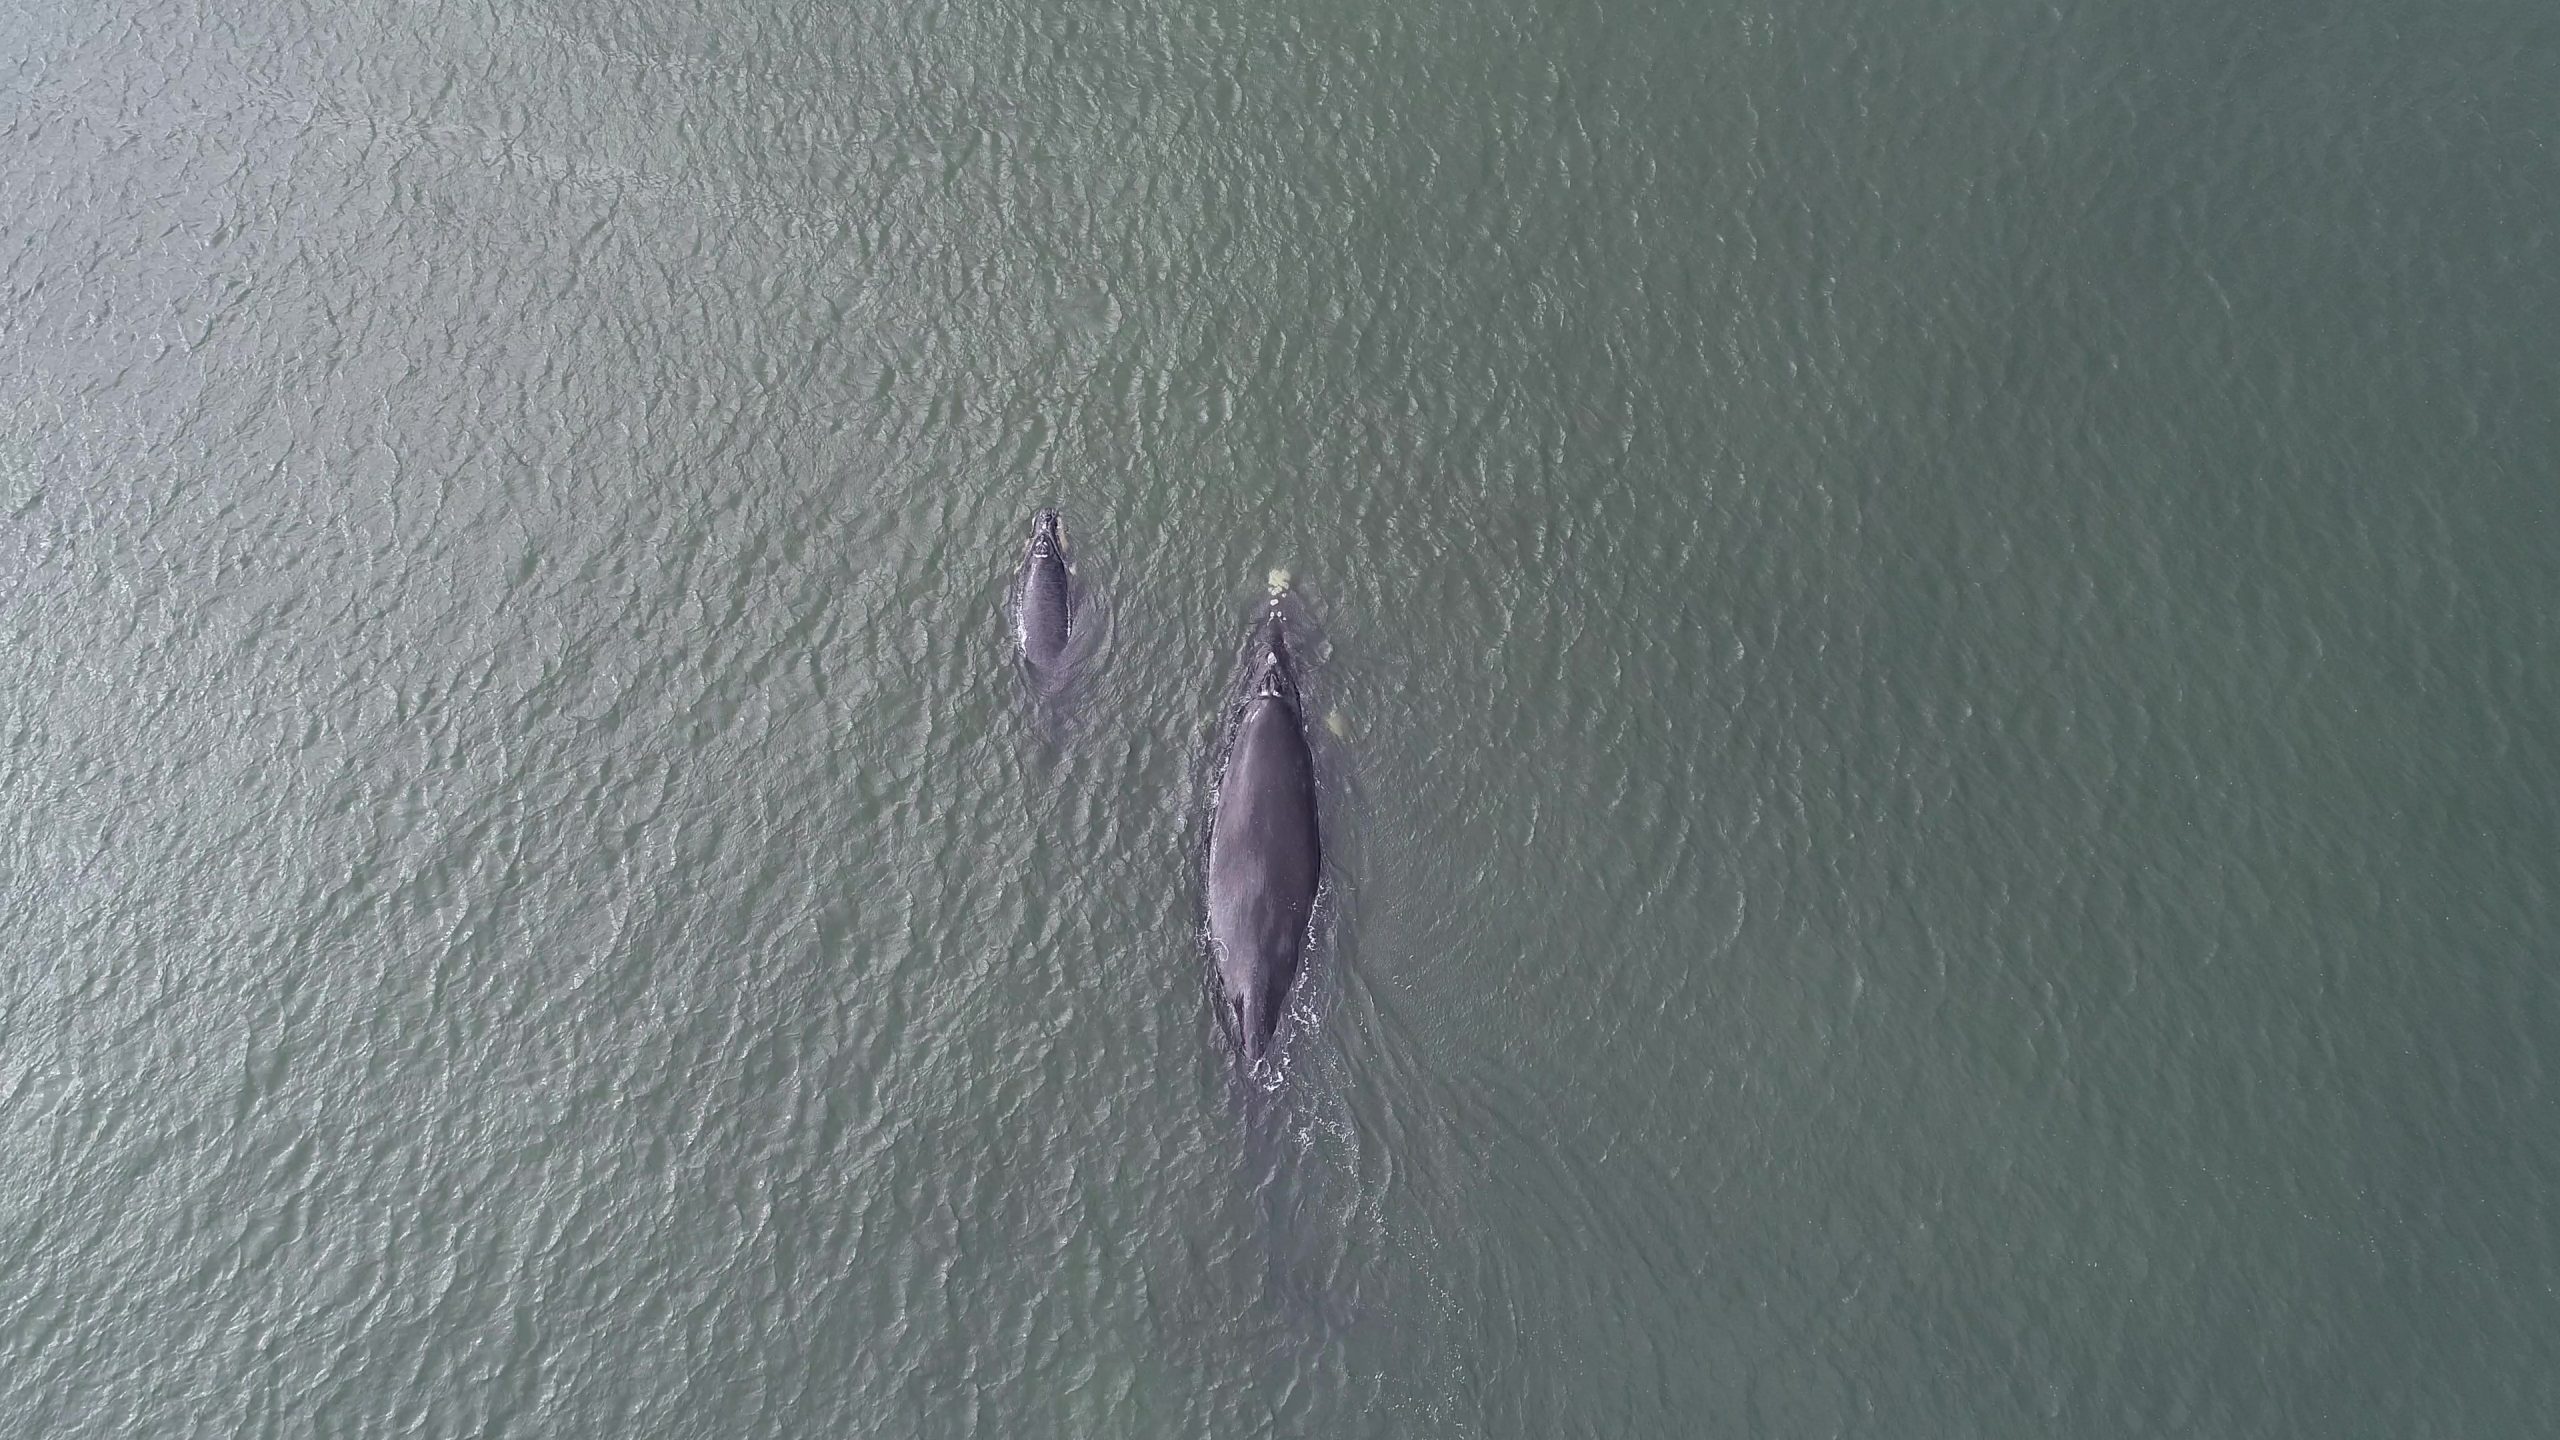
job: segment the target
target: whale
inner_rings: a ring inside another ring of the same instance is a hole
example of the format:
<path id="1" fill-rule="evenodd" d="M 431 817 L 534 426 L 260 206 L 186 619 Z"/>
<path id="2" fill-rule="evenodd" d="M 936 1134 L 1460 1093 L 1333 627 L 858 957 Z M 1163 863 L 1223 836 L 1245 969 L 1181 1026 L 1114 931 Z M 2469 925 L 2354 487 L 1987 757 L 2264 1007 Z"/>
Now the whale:
<path id="1" fill-rule="evenodd" d="M 1069 644 L 1077 607 L 1072 569 L 1058 511 L 1045 508 L 1037 512 L 1014 589 L 1013 608 L 1018 650 L 1037 687 L 1053 692 L 1068 680 L 1074 656 Z"/>
<path id="2" fill-rule="evenodd" d="M 1322 860 L 1315 765 L 1304 722 L 1299 684 L 1287 643 L 1280 599 L 1275 595 L 1249 645 L 1246 687 L 1229 720 L 1225 758 L 1214 785 L 1205 868 L 1207 943 L 1213 961 L 1218 1019 L 1248 1068 L 1259 1068 L 1270 1053 L 1301 964 L 1318 892 Z"/>

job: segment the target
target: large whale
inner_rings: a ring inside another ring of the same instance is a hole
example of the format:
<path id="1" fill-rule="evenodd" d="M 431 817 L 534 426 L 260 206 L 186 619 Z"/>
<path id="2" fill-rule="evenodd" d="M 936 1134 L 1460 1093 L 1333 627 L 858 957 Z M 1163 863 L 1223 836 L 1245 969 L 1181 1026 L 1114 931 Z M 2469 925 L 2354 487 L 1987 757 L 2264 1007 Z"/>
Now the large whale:
<path id="1" fill-rule="evenodd" d="M 1069 641 L 1076 607 L 1071 569 L 1063 538 L 1060 516 L 1053 508 L 1037 512 L 1014 591 L 1014 616 L 1019 650 L 1036 683 L 1044 690 L 1055 690 L 1066 680 L 1072 658 Z"/>
<path id="2" fill-rule="evenodd" d="M 1280 603 L 1276 596 L 1257 632 L 1250 658 L 1251 683 L 1233 718 L 1225 763 L 1215 785 L 1206 870 L 1208 937 L 1217 976 L 1219 1019 L 1249 1065 L 1258 1065 L 1268 1053 L 1299 967 L 1319 884 L 1321 853 L 1313 759 L 1304 728 L 1298 684 L 1285 642 Z"/>

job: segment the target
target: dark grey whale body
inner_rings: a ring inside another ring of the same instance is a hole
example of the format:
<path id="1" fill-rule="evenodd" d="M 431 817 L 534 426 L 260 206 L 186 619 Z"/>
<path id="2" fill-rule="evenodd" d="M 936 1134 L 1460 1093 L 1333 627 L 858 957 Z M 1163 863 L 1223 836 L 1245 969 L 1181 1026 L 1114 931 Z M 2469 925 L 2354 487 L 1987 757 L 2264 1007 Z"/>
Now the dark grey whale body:
<path id="1" fill-rule="evenodd" d="M 1037 513 L 1015 589 L 1015 617 L 1019 649 L 1036 682 L 1044 689 L 1054 689 L 1065 681 L 1073 659 L 1069 643 L 1075 605 L 1072 577 L 1057 510 L 1045 508 Z"/>
<path id="2" fill-rule="evenodd" d="M 1219 1017 L 1248 1064 L 1259 1064 L 1269 1049 L 1298 971 L 1320 878 L 1321 854 L 1313 757 L 1304 730 L 1298 686 L 1283 637 L 1279 602 L 1275 599 L 1257 637 L 1250 672 L 1253 680 L 1234 717 L 1226 761 L 1215 786 L 1206 873 L 1209 941 L 1219 984 Z"/>

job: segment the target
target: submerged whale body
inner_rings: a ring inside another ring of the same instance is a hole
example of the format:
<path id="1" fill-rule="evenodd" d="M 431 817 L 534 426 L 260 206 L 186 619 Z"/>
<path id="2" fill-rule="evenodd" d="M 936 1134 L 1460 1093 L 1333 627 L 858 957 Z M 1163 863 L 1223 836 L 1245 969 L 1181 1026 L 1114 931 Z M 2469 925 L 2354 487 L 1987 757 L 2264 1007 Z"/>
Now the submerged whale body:
<path id="1" fill-rule="evenodd" d="M 1075 608 L 1072 576 L 1063 538 L 1060 516 L 1055 509 L 1042 509 L 1035 518 L 1015 590 L 1016 634 L 1020 652 L 1035 681 L 1044 689 L 1055 689 L 1065 681 L 1073 659 L 1069 643 Z"/>
<path id="2" fill-rule="evenodd" d="M 1208 939 L 1215 964 L 1220 1021 L 1248 1064 L 1259 1064 L 1269 1051 L 1297 974 L 1318 889 L 1321 855 L 1313 759 L 1304 728 L 1298 684 L 1284 638 L 1276 597 L 1256 637 L 1250 670 L 1252 681 L 1232 720 L 1227 758 L 1215 786 L 1206 869 Z"/>

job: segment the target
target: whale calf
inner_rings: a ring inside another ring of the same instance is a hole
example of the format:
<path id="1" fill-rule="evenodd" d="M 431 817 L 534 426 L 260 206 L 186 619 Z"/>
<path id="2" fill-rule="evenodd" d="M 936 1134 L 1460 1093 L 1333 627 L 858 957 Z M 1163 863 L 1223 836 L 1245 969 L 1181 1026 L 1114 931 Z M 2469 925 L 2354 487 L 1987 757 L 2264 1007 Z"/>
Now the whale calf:
<path id="1" fill-rule="evenodd" d="M 1019 650 L 1038 687 L 1054 691 L 1066 681 L 1073 658 L 1069 643 L 1076 605 L 1072 572 L 1062 533 L 1062 523 L 1058 511 L 1044 508 L 1036 514 L 1014 592 L 1014 617 Z"/>
<path id="2" fill-rule="evenodd" d="M 1255 637 L 1249 657 L 1251 682 L 1231 721 L 1226 759 L 1215 784 L 1206 867 L 1208 940 L 1215 966 L 1220 1021 L 1248 1065 L 1259 1065 L 1268 1054 L 1300 965 L 1320 878 L 1321 850 L 1313 757 L 1306 736 L 1296 675 L 1286 646 L 1279 598 L 1275 595 Z"/>

